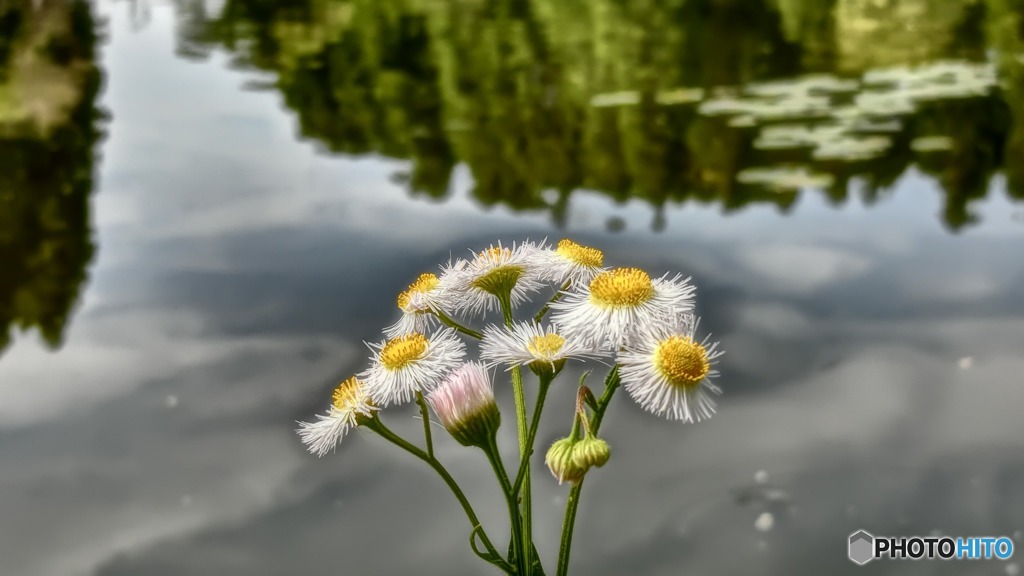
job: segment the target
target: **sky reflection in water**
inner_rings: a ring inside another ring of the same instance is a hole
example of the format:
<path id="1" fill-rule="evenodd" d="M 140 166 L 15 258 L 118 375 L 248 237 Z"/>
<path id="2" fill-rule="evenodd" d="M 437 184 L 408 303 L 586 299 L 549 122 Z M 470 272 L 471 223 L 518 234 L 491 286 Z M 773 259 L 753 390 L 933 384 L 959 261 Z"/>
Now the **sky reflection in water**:
<path id="1" fill-rule="evenodd" d="M 876 161 L 897 166 L 835 164 L 831 177 L 845 189 L 880 186 L 866 198 L 850 192 L 839 209 L 819 190 L 790 195 L 733 187 L 735 173 L 680 160 L 687 176 L 667 187 L 679 146 L 657 150 L 659 162 L 626 161 L 624 188 L 602 188 L 600 173 L 576 167 L 560 182 L 573 191 L 562 210 L 517 201 L 544 202 L 536 186 L 559 189 L 547 170 L 513 172 L 548 151 L 534 133 L 516 135 L 536 152 L 509 160 L 494 148 L 511 137 L 490 121 L 522 126 L 522 118 L 472 112 L 473 98 L 461 100 L 490 140 L 454 140 L 441 202 L 410 192 L 430 165 L 401 148 L 403 130 L 366 131 L 399 139 L 347 150 L 315 128 L 287 92 L 242 90 L 267 74 L 230 69 L 233 55 L 218 47 L 202 62 L 180 57 L 184 47 L 218 45 L 192 39 L 189 11 L 155 3 L 141 27 L 126 4 L 100 3 L 98 12 L 110 18 L 100 63 L 106 78 L 99 104 L 112 112 L 99 163 L 90 221 L 97 250 L 59 351 L 51 351 L 34 332 L 16 332 L 0 363 L 0 461 L 0 559 L 14 576 L 365 573 L 474 574 L 480 567 L 465 548 L 466 523 L 438 480 L 370 435 L 352 435 L 338 455 L 320 461 L 302 452 L 292 421 L 315 413 L 333 383 L 362 366 L 367 341 L 392 319 L 393 296 L 422 269 L 495 238 L 572 236 L 606 249 L 608 261 L 694 275 L 705 324 L 724 342 L 721 413 L 704 425 L 681 427 L 649 418 L 627 401 L 614 404 L 605 429 L 615 457 L 590 480 L 577 532 L 574 568 L 580 574 L 843 574 L 857 569 L 845 558 L 845 536 L 859 527 L 878 533 L 1018 534 L 1024 529 L 1024 450 L 1021 446 L 1024 226 L 1007 175 L 995 172 L 1007 150 L 969 155 L 982 163 L 909 164 L 910 141 L 928 131 L 901 132 L 902 149 Z M 484 461 L 447 443 L 440 448 L 490 526 L 501 527 L 502 510 Z M 538 542 L 554 542 L 566 491 L 537 473 Z M 951 225 L 949 181 L 972 183 L 975 225 Z M 597 121 L 658 123 L 657 116 L 631 116 L 661 89 L 655 85 L 633 106 L 596 107 Z M 963 574 L 956 563 L 873 564 L 877 573 Z M 652 134 L 639 130 L 622 134 L 623 150 L 643 156 Z M 696 129 L 690 136 L 711 149 L 734 136 Z M 570 414 L 570 394 L 553 394 L 551 414 Z M 876 66 L 875 55 L 848 51 L 854 68 Z M 553 418 L 539 432 L 542 445 L 564 432 Z M 766 511 L 775 518 L 771 531 L 758 531 L 754 521 Z M 420 424 L 397 413 L 391 419 L 413 435 Z M 512 427 L 504 427 L 503 446 L 513 455 Z M 975 573 L 998 574 L 1003 565 L 985 564 Z M 1004 122 L 1001 139 L 1021 141 Z M 401 109 L 385 100 L 372 113 Z"/>

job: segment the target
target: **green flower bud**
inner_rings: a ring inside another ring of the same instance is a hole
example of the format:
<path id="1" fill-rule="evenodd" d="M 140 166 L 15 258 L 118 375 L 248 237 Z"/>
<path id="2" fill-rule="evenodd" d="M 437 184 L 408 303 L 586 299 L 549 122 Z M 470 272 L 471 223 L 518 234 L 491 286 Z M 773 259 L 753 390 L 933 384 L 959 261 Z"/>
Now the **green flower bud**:
<path id="1" fill-rule="evenodd" d="M 592 467 L 601 467 L 610 459 L 610 448 L 607 442 L 601 439 L 588 435 L 573 446 L 572 453 L 573 460 L 576 465 L 584 470 L 588 470 Z"/>
<path id="2" fill-rule="evenodd" d="M 573 457 L 573 451 L 576 441 L 571 438 L 564 438 L 553 443 L 546 454 L 545 461 L 549 469 L 560 484 L 567 481 L 571 483 L 576 483 L 582 480 L 586 470 L 577 465 Z"/>

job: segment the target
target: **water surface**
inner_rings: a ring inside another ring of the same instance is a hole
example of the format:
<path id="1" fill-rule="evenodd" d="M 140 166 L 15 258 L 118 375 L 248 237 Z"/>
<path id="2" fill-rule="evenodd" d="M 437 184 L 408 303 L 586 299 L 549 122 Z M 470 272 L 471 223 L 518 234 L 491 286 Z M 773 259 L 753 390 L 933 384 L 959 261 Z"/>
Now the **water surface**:
<path id="1" fill-rule="evenodd" d="M 467 527 L 455 502 L 428 470 L 367 433 L 350 436 L 336 455 L 320 460 L 305 453 L 291 429 L 321 409 L 333 384 L 364 366 L 366 341 L 394 319 L 394 295 L 421 271 L 491 240 L 572 236 L 606 250 L 607 262 L 694 275 L 703 323 L 724 346 L 721 412 L 707 423 L 683 427 L 646 416 L 623 395 L 605 421 L 614 459 L 588 480 L 575 541 L 574 570 L 580 574 L 845 574 L 859 570 L 846 559 L 846 536 L 860 527 L 881 534 L 1020 534 L 1024 527 L 1024 386 L 1024 175 L 1024 7 L 1017 1 L 905 1 L 447 2 L 380 0 L 273 2 L 228 1 L 220 4 L 98 2 L 0 8 L 0 258 L 0 461 L 0 559 L 12 576 L 98 575 L 484 574 L 466 547 Z M 446 442 L 439 453 L 468 489 L 492 535 L 501 540 L 503 509 L 483 458 Z M 538 542 L 551 570 L 566 491 L 539 470 L 535 479 Z M 1005 574 L 1005 564 L 873 564 L 875 573 Z M 572 394 L 555 392 L 540 444 L 566 433 Z M 400 408 L 389 419 L 412 436 L 420 424 Z M 511 461 L 516 446 L 508 424 L 501 439 Z M 773 515 L 769 531 L 754 527 L 764 512 Z"/>

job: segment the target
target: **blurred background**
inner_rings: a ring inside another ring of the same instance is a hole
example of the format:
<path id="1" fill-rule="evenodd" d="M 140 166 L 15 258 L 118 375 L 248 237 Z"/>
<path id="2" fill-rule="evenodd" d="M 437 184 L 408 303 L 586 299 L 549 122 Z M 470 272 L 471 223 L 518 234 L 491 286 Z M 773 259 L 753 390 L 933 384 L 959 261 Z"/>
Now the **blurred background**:
<path id="1" fill-rule="evenodd" d="M 694 275 L 703 327 L 723 342 L 720 413 L 707 423 L 680 426 L 648 417 L 622 395 L 602 428 L 613 448 L 613 461 L 588 479 L 573 549 L 576 574 L 1019 574 L 1024 561 L 875 563 L 860 569 L 847 560 L 846 537 L 858 528 L 885 535 L 1008 535 L 1024 546 L 1024 6 L 1021 0 L 277 0 L 148 1 L 0 0 L 0 572 L 5 576 L 145 576 L 329 574 L 487 574 L 467 548 L 467 524 L 453 497 L 428 469 L 370 434 L 354 434 L 322 461 L 305 453 L 292 428 L 325 407 L 332 385 L 364 366 L 369 341 L 397 317 L 393 297 L 421 272 L 492 241 L 570 237 L 604 249 L 607 262 Z M 438 452 L 464 485 L 494 538 L 503 539 L 503 504 L 483 457 L 445 441 Z M 538 545 L 552 570 L 566 492 L 538 466 L 534 480 Z M 572 389 L 553 392 L 537 444 L 546 445 L 569 429 Z M 412 410 L 388 411 L 395 428 L 418 434 Z M 510 417 L 500 438 L 510 462 L 516 451 Z M 511 393 L 499 385 L 508 416 Z"/>

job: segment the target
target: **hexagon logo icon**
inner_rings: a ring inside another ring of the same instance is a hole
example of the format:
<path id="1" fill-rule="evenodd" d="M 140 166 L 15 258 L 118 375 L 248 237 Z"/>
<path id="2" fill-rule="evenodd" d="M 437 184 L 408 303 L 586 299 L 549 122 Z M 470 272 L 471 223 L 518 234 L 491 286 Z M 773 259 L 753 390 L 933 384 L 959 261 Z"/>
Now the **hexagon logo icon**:
<path id="1" fill-rule="evenodd" d="M 863 565 L 873 559 L 873 535 L 863 530 L 859 530 L 849 536 L 848 551 L 850 560 L 859 565 Z"/>

